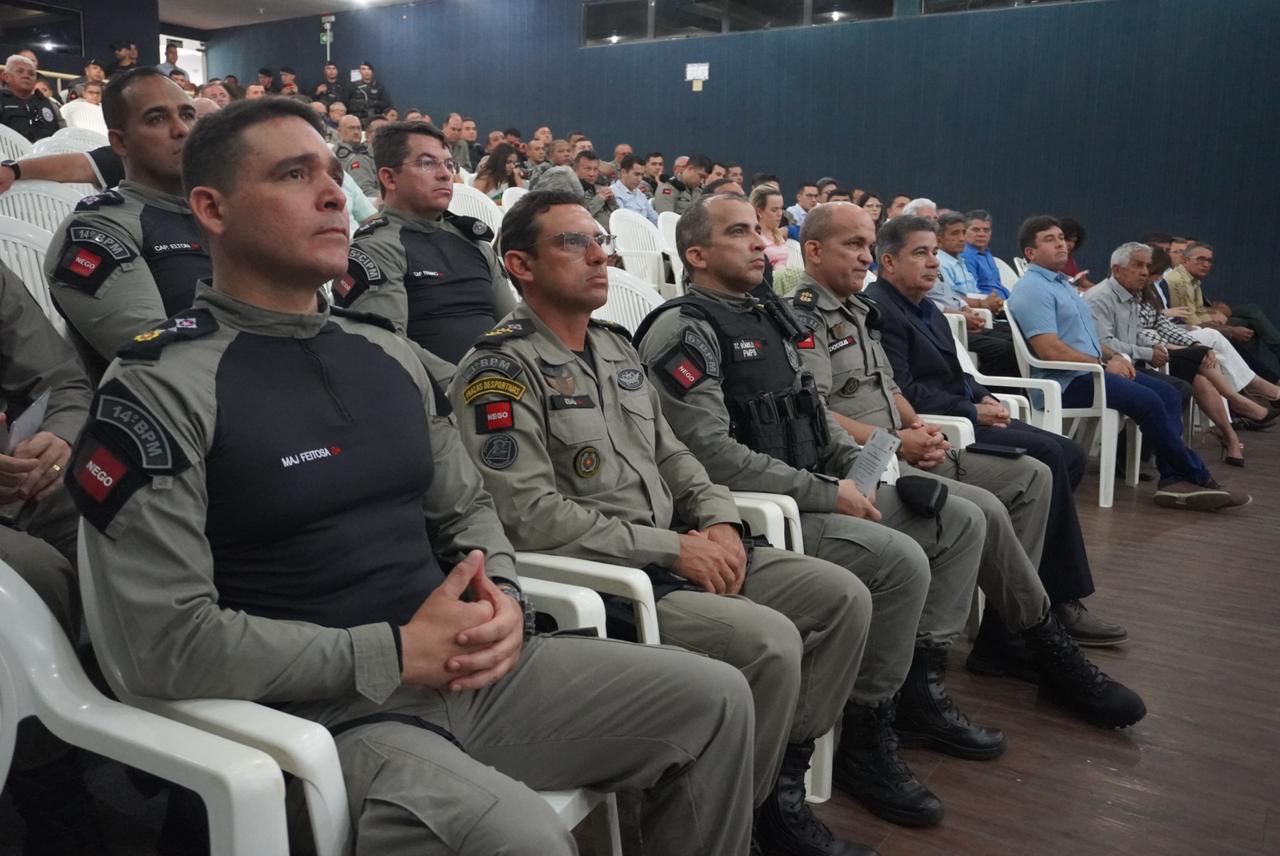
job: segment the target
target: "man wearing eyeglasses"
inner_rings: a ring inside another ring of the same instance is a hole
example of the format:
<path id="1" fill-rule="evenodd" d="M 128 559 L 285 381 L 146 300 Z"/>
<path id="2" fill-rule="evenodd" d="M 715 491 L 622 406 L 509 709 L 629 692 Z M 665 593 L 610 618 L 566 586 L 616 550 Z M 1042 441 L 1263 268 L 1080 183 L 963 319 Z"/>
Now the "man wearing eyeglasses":
<path id="1" fill-rule="evenodd" d="M 859 667 L 870 617 L 870 595 L 859 581 L 830 564 L 743 541 L 739 515 L 729 491 L 715 484 L 668 427 L 626 329 L 590 318 L 608 297 L 607 263 L 614 244 L 573 191 L 534 191 L 507 211 L 502 228 L 503 260 L 525 299 L 500 325 L 486 333 L 462 362 L 450 388 L 463 442 L 476 461 L 515 549 L 550 552 L 643 569 L 653 582 L 661 640 L 730 663 L 741 670 L 752 688 L 755 706 L 754 783 L 758 841 L 764 853 L 813 856 L 870 852 L 834 838 L 804 805 L 804 778 L 815 738 L 832 727 Z"/>
<path id="2" fill-rule="evenodd" d="M 390 319 L 398 331 L 437 357 L 456 363 L 476 338 L 512 309 L 516 302 L 491 244 L 493 233 L 481 220 L 448 212 L 457 168 L 442 133 L 424 122 L 397 122 L 381 127 L 373 146 L 385 203 L 381 216 L 369 222 L 353 236 L 348 274 L 333 287 L 337 305 L 377 314 Z"/>
<path id="3" fill-rule="evenodd" d="M 1273 380 L 1280 375 L 1280 332 L 1257 304 L 1237 304 L 1233 306 L 1220 302 L 1210 302 L 1202 291 L 1202 282 L 1211 272 L 1214 262 L 1214 249 L 1206 243 L 1194 242 L 1185 247 L 1181 264 L 1165 276 L 1172 306 L 1189 310 L 1191 323 L 1220 330 L 1263 376 Z"/>

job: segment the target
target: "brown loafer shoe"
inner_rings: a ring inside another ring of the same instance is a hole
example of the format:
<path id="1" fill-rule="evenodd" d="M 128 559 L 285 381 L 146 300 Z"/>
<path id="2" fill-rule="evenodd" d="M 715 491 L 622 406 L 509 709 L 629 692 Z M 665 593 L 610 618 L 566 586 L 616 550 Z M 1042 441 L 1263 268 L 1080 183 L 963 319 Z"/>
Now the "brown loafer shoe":
<path id="1" fill-rule="evenodd" d="M 1078 645 L 1099 647 L 1114 646 L 1124 643 L 1129 639 L 1125 627 L 1105 621 L 1090 612 L 1079 599 L 1056 604 L 1052 608 L 1054 615 Z"/>

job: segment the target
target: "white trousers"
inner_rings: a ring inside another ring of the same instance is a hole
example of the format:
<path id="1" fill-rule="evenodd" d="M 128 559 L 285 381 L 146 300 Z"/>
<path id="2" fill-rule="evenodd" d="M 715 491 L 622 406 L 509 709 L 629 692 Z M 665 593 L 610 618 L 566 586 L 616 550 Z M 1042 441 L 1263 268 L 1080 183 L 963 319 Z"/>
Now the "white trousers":
<path id="1" fill-rule="evenodd" d="M 1226 378 L 1237 392 L 1252 382 L 1256 375 L 1232 344 L 1228 338 L 1217 330 L 1209 328 L 1196 328 L 1185 331 L 1196 341 L 1213 349 L 1221 370 Z"/>

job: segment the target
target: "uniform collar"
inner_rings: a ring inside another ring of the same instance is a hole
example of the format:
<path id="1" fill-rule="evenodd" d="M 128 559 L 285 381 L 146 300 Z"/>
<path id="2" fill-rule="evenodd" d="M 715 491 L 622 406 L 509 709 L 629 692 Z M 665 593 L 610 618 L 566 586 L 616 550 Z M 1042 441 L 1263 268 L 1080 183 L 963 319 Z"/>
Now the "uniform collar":
<path id="1" fill-rule="evenodd" d="M 695 285 L 691 285 L 689 291 L 701 298 L 722 304 L 732 309 L 740 311 L 746 311 L 760 305 L 760 301 L 749 293 L 740 295 L 727 293 Z"/>
<path id="2" fill-rule="evenodd" d="M 816 305 L 818 309 L 829 311 L 849 308 L 831 291 L 825 286 L 820 284 L 806 272 L 801 275 L 797 285 L 797 290 L 809 286 L 817 295 Z"/>
<path id="3" fill-rule="evenodd" d="M 430 219 L 414 215 L 399 209 L 388 206 L 384 206 L 381 213 L 390 222 L 408 229 L 425 232 L 432 232 L 441 228 L 445 222 L 442 214 Z"/>
<path id="4" fill-rule="evenodd" d="M 551 365 L 563 365 L 576 361 L 578 358 L 524 301 L 516 305 L 511 318 L 530 322 L 544 340 L 538 343 L 537 349 L 540 360 Z M 589 325 L 587 338 L 593 355 L 607 361 L 618 362 L 626 359 L 626 354 L 620 346 L 615 335 L 597 327 Z"/>
<path id="5" fill-rule="evenodd" d="M 197 285 L 193 308 L 208 308 L 220 323 L 246 333 L 283 338 L 304 339 L 314 337 L 330 320 L 329 307 L 321 292 L 317 291 L 318 312 L 303 314 L 280 313 L 243 302 L 213 289 L 209 280 L 201 280 Z"/>
<path id="6" fill-rule="evenodd" d="M 142 201 L 145 205 L 156 207 L 176 213 L 191 214 L 191 210 L 183 197 L 167 193 L 152 187 L 140 184 L 127 179 L 119 183 L 116 189 L 127 197 L 131 196 Z"/>

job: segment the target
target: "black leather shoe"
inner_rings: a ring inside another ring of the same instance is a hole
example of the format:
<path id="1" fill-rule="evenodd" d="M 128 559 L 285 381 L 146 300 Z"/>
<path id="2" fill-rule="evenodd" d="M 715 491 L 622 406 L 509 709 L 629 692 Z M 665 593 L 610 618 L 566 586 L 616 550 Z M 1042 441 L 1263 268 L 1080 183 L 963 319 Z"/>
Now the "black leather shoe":
<path id="1" fill-rule="evenodd" d="M 940 645 L 917 644 L 909 673 L 900 691 L 894 725 L 903 746 L 929 748 L 948 755 L 970 760 L 992 760 L 1004 753 L 1006 746 L 1005 736 L 1000 730 L 974 725 L 967 716 L 957 708 L 946 689 L 947 647 Z"/>
<path id="2" fill-rule="evenodd" d="M 1040 693 L 1043 698 L 1061 705 L 1091 724 L 1105 728 L 1119 728 L 1133 725 L 1146 715 L 1145 705 L 1139 695 L 1108 676 L 1091 663 L 1051 612 L 1041 624 L 1024 632 L 1023 636 L 1036 660 L 1041 674 Z"/>
<path id="3" fill-rule="evenodd" d="M 1124 644 L 1129 638 L 1124 627 L 1104 621 L 1091 613 L 1079 599 L 1053 605 L 1052 612 L 1078 645 L 1103 647 Z"/>
<path id="4" fill-rule="evenodd" d="M 846 704 L 841 740 L 835 758 L 833 777 L 834 783 L 880 818 L 906 826 L 921 827 L 934 826 L 941 822 L 944 812 L 943 804 L 913 773 L 899 754 L 899 740 L 892 726 L 895 714 L 894 703 L 892 698 L 876 706 Z"/>
<path id="5" fill-rule="evenodd" d="M 1024 641 L 1008 631 L 996 610 L 989 605 L 984 611 L 978 634 L 965 664 L 968 671 L 985 676 L 1014 678 L 1032 684 L 1039 684 L 1040 676 L 1034 660 Z"/>
<path id="6" fill-rule="evenodd" d="M 804 781 L 815 745 L 810 741 L 803 744 L 791 744 L 786 749 L 778 778 L 772 791 L 758 810 L 753 840 L 763 856 L 878 856 L 877 851 L 863 845 L 836 839 L 824 823 L 815 816 L 806 801 Z"/>

